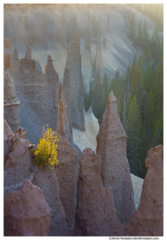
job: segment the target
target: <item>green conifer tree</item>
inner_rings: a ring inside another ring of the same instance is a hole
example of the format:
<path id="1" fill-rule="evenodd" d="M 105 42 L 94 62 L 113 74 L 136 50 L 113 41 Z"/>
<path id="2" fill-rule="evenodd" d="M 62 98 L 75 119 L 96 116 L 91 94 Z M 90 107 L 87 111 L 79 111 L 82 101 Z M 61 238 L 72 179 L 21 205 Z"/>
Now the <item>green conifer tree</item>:
<path id="1" fill-rule="evenodd" d="M 131 87 L 131 91 L 132 99 L 135 94 L 138 102 L 139 103 L 141 98 L 141 94 L 143 90 L 144 86 L 144 78 L 143 73 L 140 67 L 139 68 L 139 64 L 137 64 L 135 68 L 134 72 L 132 76 Z"/>
<path id="2" fill-rule="evenodd" d="M 126 123 L 126 128 L 125 128 L 127 136 L 127 153 L 128 159 L 130 164 L 131 172 L 137 175 L 139 164 L 139 156 L 141 137 L 141 117 L 138 104 L 137 105 L 137 100 L 136 96 L 134 96 L 131 102 L 131 104 L 129 110 L 128 117 Z"/>

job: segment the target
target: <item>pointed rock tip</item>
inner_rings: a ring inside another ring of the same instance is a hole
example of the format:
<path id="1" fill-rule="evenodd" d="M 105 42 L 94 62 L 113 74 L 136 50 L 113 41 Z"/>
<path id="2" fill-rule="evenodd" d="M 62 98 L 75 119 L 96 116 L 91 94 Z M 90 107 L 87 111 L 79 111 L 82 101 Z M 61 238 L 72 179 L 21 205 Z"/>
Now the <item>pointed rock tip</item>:
<path id="1" fill-rule="evenodd" d="M 87 114 L 92 114 L 93 113 L 92 108 L 92 107 L 91 105 L 86 113 Z"/>
<path id="2" fill-rule="evenodd" d="M 51 61 L 52 63 L 53 60 L 51 56 L 52 55 L 48 55 L 48 61 Z"/>
<path id="3" fill-rule="evenodd" d="M 30 49 L 31 48 L 29 42 L 27 40 L 27 45 Z"/>
<path id="4" fill-rule="evenodd" d="M 111 91 L 108 97 L 108 103 L 111 103 L 116 101 L 116 97 L 114 95 L 113 91 Z"/>
<path id="5" fill-rule="evenodd" d="M 79 42 L 79 36 L 77 32 L 75 33 L 71 33 L 71 37 L 70 35 L 71 39 L 72 44 L 73 43 L 76 42 L 74 43 L 78 42 Z"/>
<path id="6" fill-rule="evenodd" d="M 157 146 L 153 148 L 151 148 L 148 152 L 147 157 L 145 161 L 146 168 L 155 167 L 157 166 L 155 165 L 160 163 L 158 163 L 158 159 L 155 157 L 159 156 L 164 157 L 162 156 L 163 152 L 163 147 L 164 146 L 160 145 L 158 146 Z"/>
<path id="7" fill-rule="evenodd" d="M 150 149 L 148 152 L 148 155 L 151 156 L 158 155 L 162 155 L 163 150 L 163 146 L 161 145 L 159 145 L 155 147 Z"/>

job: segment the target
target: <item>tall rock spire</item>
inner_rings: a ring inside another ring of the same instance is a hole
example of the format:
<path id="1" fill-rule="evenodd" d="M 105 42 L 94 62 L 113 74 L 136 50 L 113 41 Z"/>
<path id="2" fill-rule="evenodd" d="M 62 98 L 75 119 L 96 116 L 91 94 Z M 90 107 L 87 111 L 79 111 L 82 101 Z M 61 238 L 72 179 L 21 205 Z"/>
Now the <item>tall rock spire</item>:
<path id="1" fill-rule="evenodd" d="M 84 88 L 82 75 L 81 68 L 81 60 L 80 49 L 79 38 L 78 33 L 72 33 L 71 36 L 71 42 L 72 42 L 69 48 L 68 49 L 67 57 L 64 74 L 63 85 L 63 90 L 66 101 L 68 108 L 71 121 L 73 127 L 81 130 L 85 130 L 84 106 Z"/>
<path id="2" fill-rule="evenodd" d="M 4 37 L 4 70 L 6 71 L 7 69 L 11 69 L 9 70 L 13 71 L 13 63 L 11 57 L 11 49 L 10 51 L 11 45 L 11 40 L 9 39 L 5 36 Z"/>
<path id="3" fill-rule="evenodd" d="M 14 58 L 15 60 L 19 60 L 19 56 L 17 48 L 14 48 Z"/>
<path id="4" fill-rule="evenodd" d="M 103 58 L 101 48 L 101 19 L 100 17 L 98 22 L 97 29 L 96 44 L 96 52 L 95 59 L 95 63 L 97 70 L 99 67 L 100 73 L 100 77 L 102 82 L 104 74 L 103 62 Z"/>
<path id="5" fill-rule="evenodd" d="M 10 75 L 9 73 L 5 72 L 4 79 L 4 117 L 7 121 L 9 124 L 13 132 L 15 132 L 20 125 L 20 102 L 17 97 L 16 93 L 15 86 L 13 79 Z"/>
<path id="6" fill-rule="evenodd" d="M 128 234 L 125 235 L 138 236 L 163 236 L 163 146 L 159 145 L 149 150 L 146 161 L 145 161 L 147 169 L 147 173 L 144 180 L 140 202 L 139 206 L 130 219 L 127 226 Z"/>
<path id="7" fill-rule="evenodd" d="M 134 211 L 133 189 L 130 174 L 130 170 L 129 165 L 126 154 L 126 134 L 122 126 L 119 116 L 117 108 L 116 99 L 112 90 L 108 97 L 108 102 L 106 110 L 103 115 L 102 122 L 97 137 L 97 146 L 96 150 L 97 154 L 101 156 L 102 161 L 101 166 L 101 176 L 104 188 L 112 187 L 113 189 L 114 201 L 117 213 L 118 219 L 123 223 L 127 223 L 131 215 Z"/>
<path id="8" fill-rule="evenodd" d="M 68 139 L 69 142 L 72 143 L 72 130 L 69 117 L 68 109 L 67 104 L 65 100 L 64 94 L 62 90 L 61 83 L 60 84 L 59 96 L 58 107 L 58 112 L 57 123 L 56 132 L 67 139 Z"/>
<path id="9" fill-rule="evenodd" d="M 47 111 L 48 119 L 50 119 L 49 124 L 51 128 L 55 129 L 55 128 L 57 124 L 58 105 L 59 97 L 59 85 L 60 87 L 59 77 L 56 71 L 55 70 L 53 63 L 53 60 L 51 56 L 49 54 L 47 61 L 47 69 L 46 74 L 48 82 L 47 91 L 47 101 L 48 109 Z"/>
<path id="10" fill-rule="evenodd" d="M 27 60 L 31 60 L 32 59 L 31 52 L 31 48 L 28 42 L 27 41 L 26 49 L 26 53 L 25 57 Z"/>

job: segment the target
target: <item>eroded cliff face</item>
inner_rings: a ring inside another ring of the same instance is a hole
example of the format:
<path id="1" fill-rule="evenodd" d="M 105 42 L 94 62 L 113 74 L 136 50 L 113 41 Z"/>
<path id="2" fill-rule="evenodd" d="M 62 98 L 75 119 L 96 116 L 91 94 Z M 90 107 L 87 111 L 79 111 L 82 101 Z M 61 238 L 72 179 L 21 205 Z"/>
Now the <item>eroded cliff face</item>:
<path id="1" fill-rule="evenodd" d="M 27 179 L 31 178 L 32 174 L 31 167 L 31 154 L 28 148 L 29 144 L 30 144 L 26 137 L 27 130 L 23 128 L 18 128 L 16 132 L 16 134 L 10 135 L 5 141 L 5 148 L 6 152 L 5 155 L 4 168 L 5 166 L 4 175 L 4 190 L 5 194 L 10 190 L 14 190 L 23 183 L 24 180 Z"/>
<path id="2" fill-rule="evenodd" d="M 13 80 L 13 79 L 8 72 L 5 72 L 4 77 L 4 117 L 8 122 L 12 130 L 15 132 L 20 125 L 20 120 L 21 122 L 20 115 L 20 102 L 16 94 L 15 84 Z"/>
<path id="3" fill-rule="evenodd" d="M 49 54 L 47 62 L 47 69 L 46 74 L 42 74 L 39 62 L 37 62 L 31 58 L 31 46 L 27 43 L 26 57 L 19 60 L 14 60 L 15 68 L 13 72 L 9 71 L 14 80 L 15 84 L 16 91 L 18 92 L 18 96 L 21 102 L 20 111 L 21 125 L 28 129 L 28 133 L 27 137 L 29 138 L 31 142 L 37 144 L 40 137 L 41 131 L 41 126 L 46 126 L 48 123 L 51 128 L 55 129 L 57 122 L 58 107 L 59 95 L 59 77 L 57 73 L 54 68 L 52 61 L 52 58 Z M 8 120 L 9 116 L 8 118 L 5 114 L 5 119 Z M 10 121 L 15 118 L 10 117 Z M 10 111 L 10 115 L 14 111 Z M 12 127 L 9 121 L 8 121 L 10 126 Z M 8 108 L 5 104 L 5 108 Z M 14 113 L 18 115 L 16 111 Z M 18 126 L 14 129 L 15 131 Z"/>
<path id="4" fill-rule="evenodd" d="M 30 180 L 25 180 L 23 184 L 18 191 L 9 191 L 6 195 L 4 201 L 4 235 L 7 236 L 48 236 L 51 216 L 51 209 L 43 195 L 42 191 L 37 187 L 34 186 Z"/>
<path id="5" fill-rule="evenodd" d="M 65 68 L 63 81 L 63 85 L 62 85 L 65 98 L 68 106 L 69 114 L 71 121 L 72 127 L 82 130 L 85 130 L 84 108 L 84 88 L 82 75 L 81 68 L 81 61 L 80 48 L 79 37 L 78 33 L 72 33 L 71 36 L 71 44 L 69 48 L 68 49 L 67 58 Z"/>
<path id="6" fill-rule="evenodd" d="M 112 91 L 111 91 L 108 97 L 108 102 L 106 110 L 103 115 L 102 122 L 100 126 L 98 135 L 97 136 L 97 145 L 96 152 L 101 158 L 101 176 L 104 188 L 112 187 L 113 189 L 114 202 L 116 209 L 118 218 L 121 223 L 127 223 L 131 215 L 135 211 L 134 204 L 134 197 L 132 184 L 130 174 L 130 170 L 129 165 L 126 154 L 126 135 L 119 118 L 119 115 L 117 109 L 116 99 Z"/>

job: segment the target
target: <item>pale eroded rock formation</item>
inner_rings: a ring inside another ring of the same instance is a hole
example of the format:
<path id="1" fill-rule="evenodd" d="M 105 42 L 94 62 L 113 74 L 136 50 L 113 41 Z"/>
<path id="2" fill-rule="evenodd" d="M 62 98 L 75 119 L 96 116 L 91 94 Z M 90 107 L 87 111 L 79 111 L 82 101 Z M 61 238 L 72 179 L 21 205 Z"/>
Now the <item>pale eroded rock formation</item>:
<path id="1" fill-rule="evenodd" d="M 115 210 L 113 197 L 112 188 L 109 187 L 106 191 L 104 187 L 103 188 L 100 173 L 100 164 L 101 166 L 100 156 L 96 155 L 92 150 L 87 148 L 83 152 L 80 159 L 80 166 L 78 178 L 78 197 L 77 206 L 76 225 L 80 230 L 82 235 L 87 236 L 115 236 L 119 235 L 123 236 L 124 230 L 124 225 L 119 222 L 116 215 L 116 210 Z"/>
<path id="2" fill-rule="evenodd" d="M 53 66 L 52 58 L 49 54 L 47 64 L 47 70 L 45 74 L 42 73 L 39 64 L 35 60 L 31 59 L 22 58 L 21 60 L 16 60 L 20 62 L 19 68 L 10 73 L 15 81 L 15 86 L 18 93 L 19 98 L 21 102 L 21 110 L 20 114 L 21 120 L 21 125 L 25 127 L 28 131 L 27 137 L 31 140 L 30 141 L 36 144 L 38 143 L 41 133 L 41 126 L 45 126 L 48 124 L 52 129 L 56 129 L 57 119 L 58 105 L 59 95 L 59 77 Z"/>
<path id="3" fill-rule="evenodd" d="M 85 117 L 85 134 L 89 142 L 96 147 L 97 143 L 96 142 L 96 137 L 99 131 L 99 125 L 98 121 L 94 115 L 92 111 L 92 107 L 90 106 L 89 110 L 86 112 Z"/>
<path id="4" fill-rule="evenodd" d="M 131 173 L 131 177 L 133 188 L 134 193 L 134 197 L 135 209 L 137 209 L 140 203 L 140 199 L 141 195 L 143 182 L 144 180 L 142 178 L 138 177 Z"/>
<path id="5" fill-rule="evenodd" d="M 11 43 L 10 39 L 8 39 L 5 35 L 4 37 L 4 70 L 6 71 L 7 69 L 11 69 L 9 70 L 13 71 L 13 63 L 11 57 L 11 52 L 10 47 L 11 49 Z"/>
<path id="6" fill-rule="evenodd" d="M 126 154 L 126 135 L 119 118 L 119 115 L 117 109 L 116 99 L 112 90 L 108 97 L 108 102 L 106 110 L 103 115 L 102 122 L 100 126 L 98 135 L 97 136 L 97 146 L 96 150 L 97 154 L 101 156 L 101 176 L 104 188 L 112 187 L 113 189 L 114 202 L 117 213 L 118 218 L 121 223 L 127 223 L 131 215 L 135 211 L 134 204 L 134 197 L 132 183 L 130 175 L 130 169 Z"/>
<path id="7" fill-rule="evenodd" d="M 79 38 L 78 33 L 72 33 L 71 36 L 71 42 L 72 42 L 69 48 L 68 49 L 67 59 L 64 73 L 63 86 L 63 90 L 67 105 L 68 105 L 69 114 L 71 119 L 72 127 L 74 127 L 81 130 L 85 130 L 84 108 L 84 89 L 82 76 L 81 67 L 81 58 L 80 51 Z"/>
<path id="8" fill-rule="evenodd" d="M 4 120 L 4 168 L 8 157 L 9 152 L 10 153 L 12 145 L 13 145 L 13 140 L 14 134 L 10 127 L 5 119 Z"/>
<path id="9" fill-rule="evenodd" d="M 53 64 L 53 60 L 51 56 L 49 54 L 47 62 L 47 69 L 46 73 L 47 79 L 47 87 L 46 91 L 47 103 L 47 109 L 45 110 L 46 112 L 49 125 L 51 127 L 54 129 L 56 128 L 57 118 L 58 110 L 59 92 L 60 83 L 59 81 L 59 77 L 57 73 L 54 68 Z"/>
<path id="10" fill-rule="evenodd" d="M 78 183 L 77 208 L 76 222 L 81 230 L 83 236 L 102 236 L 104 228 L 103 229 L 104 223 L 104 214 L 105 202 L 106 192 L 102 185 L 100 174 L 100 157 L 96 155 L 90 148 L 86 148 L 82 153 L 80 160 L 80 165 L 78 177 Z"/>
<path id="11" fill-rule="evenodd" d="M 8 136 L 13 134 L 13 132 L 5 119 L 4 120 L 4 141 Z"/>
<path id="12" fill-rule="evenodd" d="M 14 58 L 15 60 L 19 60 L 19 56 L 17 48 L 14 48 Z"/>
<path id="13" fill-rule="evenodd" d="M 31 50 L 31 48 L 28 42 L 27 43 L 26 48 L 26 52 L 25 59 L 30 60 L 32 59 L 31 53 L 32 55 Z"/>
<path id="14" fill-rule="evenodd" d="M 40 189 L 32 184 L 30 180 L 25 180 L 21 188 L 17 191 L 9 191 L 6 195 L 4 201 L 4 235 L 7 236 L 47 236 L 49 232 L 50 221 L 51 217 L 51 210 L 49 206 Z"/>
<path id="15" fill-rule="evenodd" d="M 126 235 L 135 236 L 163 236 L 163 156 L 162 158 L 163 152 L 163 148 L 160 144 L 159 146 L 153 148 L 148 151 L 147 159 L 145 161 L 147 169 L 147 173 L 144 180 L 140 202 L 139 206 L 130 219 L 127 226 L 127 230 Z"/>
<path id="16" fill-rule="evenodd" d="M 11 77 L 9 73 L 5 72 L 4 77 L 4 117 L 8 122 L 12 130 L 15 132 L 16 130 L 20 125 L 20 102 L 17 97 L 15 88 L 15 84 L 12 77 Z"/>
<path id="17" fill-rule="evenodd" d="M 58 156 L 59 164 L 55 166 L 56 174 L 58 180 L 60 196 L 61 202 L 64 209 L 67 225 L 70 229 L 72 227 L 75 215 L 76 203 L 76 196 L 77 178 L 76 180 L 77 174 L 78 162 L 77 153 L 76 149 L 72 148 L 68 140 L 62 137 L 55 132 L 55 133 L 58 137 L 59 141 L 58 142 Z"/>
<path id="18" fill-rule="evenodd" d="M 58 111 L 57 124 L 56 131 L 61 137 L 65 137 L 70 143 L 71 145 L 72 143 L 72 134 L 71 121 L 70 121 L 68 109 L 67 104 L 65 100 L 64 94 L 62 90 L 61 83 L 60 84 L 59 98 L 58 105 Z"/>
<path id="19" fill-rule="evenodd" d="M 31 165 L 31 155 L 29 150 L 28 149 L 29 141 L 25 138 L 26 136 L 27 130 L 23 128 L 18 128 L 15 135 L 11 135 L 11 137 L 6 140 L 6 141 L 8 145 L 8 153 L 6 153 L 6 158 L 7 158 L 5 162 L 4 181 L 4 186 L 5 193 L 10 190 L 14 189 L 16 185 L 21 183 L 26 179 L 30 178 L 31 174 L 32 174 Z"/>
<path id="20" fill-rule="evenodd" d="M 49 231 L 49 236 L 68 236 L 69 234 L 65 219 L 65 215 L 63 207 L 60 199 L 58 181 L 56 175 L 55 169 L 51 169 L 47 170 L 45 168 L 39 167 L 36 171 L 34 181 L 33 179 L 33 184 L 37 186 L 42 190 L 43 194 L 51 209 L 51 219 Z"/>
<path id="21" fill-rule="evenodd" d="M 96 149 L 96 147 L 94 145 L 89 142 L 86 136 L 85 131 L 81 131 L 77 129 L 73 128 L 72 127 L 73 138 L 73 142 L 81 151 L 81 152 L 86 148 L 91 148 L 94 152 Z"/>
<path id="22" fill-rule="evenodd" d="M 37 59 L 35 67 L 36 69 L 37 70 L 42 73 L 42 69 L 40 64 L 38 60 Z"/>

